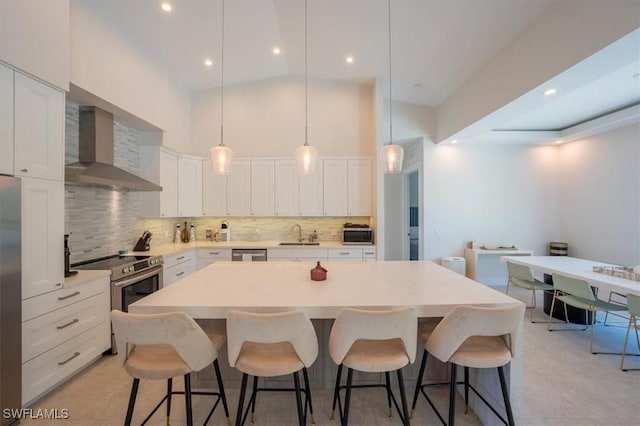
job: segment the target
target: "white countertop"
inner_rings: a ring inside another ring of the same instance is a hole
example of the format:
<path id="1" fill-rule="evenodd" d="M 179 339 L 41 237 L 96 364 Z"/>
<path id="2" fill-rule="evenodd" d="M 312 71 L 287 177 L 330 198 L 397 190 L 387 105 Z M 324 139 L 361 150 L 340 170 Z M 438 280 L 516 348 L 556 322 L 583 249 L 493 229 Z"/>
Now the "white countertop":
<path id="1" fill-rule="evenodd" d="M 190 243 L 171 243 L 154 246 L 152 243 L 149 251 L 131 251 L 127 254 L 134 255 L 149 255 L 153 256 L 174 254 L 183 251 L 198 248 L 218 248 L 241 249 L 258 249 L 262 248 L 273 249 L 293 249 L 334 248 L 375 248 L 375 245 L 344 245 L 338 241 L 332 241 L 320 242 L 319 245 L 280 245 L 280 241 L 240 241 L 222 242 L 199 241 Z"/>
<path id="2" fill-rule="evenodd" d="M 83 284 L 87 282 L 92 280 L 97 279 L 104 277 L 110 277 L 112 271 L 108 270 L 79 270 L 78 273 L 70 277 L 65 277 L 63 287 L 68 288 Z M 70 269 L 73 270 L 73 268 Z"/>
<path id="3" fill-rule="evenodd" d="M 500 306 L 522 303 L 517 300 L 429 261 L 380 261 L 359 263 L 323 262 L 323 266 L 328 270 L 328 280 L 319 282 L 310 280 L 310 269 L 315 266 L 315 262 L 218 262 L 192 274 L 177 282 L 136 302 L 128 307 L 131 313 L 165 312 L 178 310 L 186 312 L 194 318 L 203 319 L 225 318 L 230 309 L 242 309 L 258 311 L 302 310 L 312 318 L 334 318 L 345 307 L 382 308 L 414 306 L 419 317 L 443 316 L 457 305 Z"/>

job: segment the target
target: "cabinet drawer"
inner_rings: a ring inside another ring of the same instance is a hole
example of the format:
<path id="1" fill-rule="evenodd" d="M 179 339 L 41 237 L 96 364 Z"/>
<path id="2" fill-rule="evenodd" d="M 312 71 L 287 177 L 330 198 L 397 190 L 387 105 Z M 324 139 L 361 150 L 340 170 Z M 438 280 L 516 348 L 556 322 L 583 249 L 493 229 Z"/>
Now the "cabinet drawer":
<path id="1" fill-rule="evenodd" d="M 197 248 L 197 258 L 204 258 L 219 261 L 231 261 L 231 249 L 227 248 Z"/>
<path id="2" fill-rule="evenodd" d="M 169 268 L 165 268 L 163 274 L 163 286 L 165 287 L 193 273 L 195 269 L 195 265 L 193 260 L 189 259 L 184 262 Z"/>
<path id="3" fill-rule="evenodd" d="M 62 289 L 24 300 L 22 303 L 22 321 L 24 322 L 36 317 L 72 304 L 100 293 L 106 292 L 106 294 L 110 294 L 110 284 L 109 277 L 103 277 L 74 287 Z"/>
<path id="4" fill-rule="evenodd" d="M 165 270 L 171 267 L 190 260 L 193 260 L 194 254 L 194 250 L 191 249 L 164 256 L 163 257 L 163 262 Z"/>
<path id="5" fill-rule="evenodd" d="M 317 258 L 318 260 L 322 260 L 327 258 L 327 248 L 279 248 L 275 249 L 268 249 L 268 259 L 270 260 L 292 258 Z"/>
<path id="6" fill-rule="evenodd" d="M 35 398 L 79 370 L 102 353 L 104 349 L 101 343 L 102 327 L 97 327 L 81 334 L 24 364 L 22 370 L 22 402 L 25 406 Z"/>
<path id="7" fill-rule="evenodd" d="M 362 260 L 362 248 L 334 248 L 332 249 L 328 249 L 328 255 L 329 259 L 336 259 L 345 258 L 357 260 Z"/>
<path id="8" fill-rule="evenodd" d="M 364 248 L 366 249 L 362 249 L 362 254 L 363 258 L 370 259 L 375 259 L 377 255 L 377 253 L 376 248 Z"/>
<path id="9" fill-rule="evenodd" d="M 106 299 L 104 292 L 89 298 L 22 323 L 22 361 L 25 362 L 68 340 L 81 333 L 99 325 L 105 321 L 105 307 Z"/>

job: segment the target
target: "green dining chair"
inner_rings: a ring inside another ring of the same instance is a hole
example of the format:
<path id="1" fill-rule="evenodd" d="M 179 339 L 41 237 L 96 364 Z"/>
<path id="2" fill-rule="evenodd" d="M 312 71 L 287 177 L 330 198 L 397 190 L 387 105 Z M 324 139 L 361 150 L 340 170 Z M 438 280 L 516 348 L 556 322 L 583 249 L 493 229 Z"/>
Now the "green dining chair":
<path id="1" fill-rule="evenodd" d="M 623 312 L 628 311 L 628 307 L 624 305 L 604 301 L 596 298 L 588 282 L 583 280 L 570 277 L 558 274 L 552 274 L 554 293 L 550 313 L 548 319 L 548 331 L 555 331 L 576 330 L 575 328 L 567 329 L 568 328 L 554 329 L 551 328 L 551 319 L 556 301 L 564 302 L 565 322 L 568 324 L 567 305 L 585 310 L 585 327 L 577 330 L 585 330 L 591 325 L 590 347 L 591 354 L 619 354 L 621 353 L 603 352 L 594 352 L 593 347 L 594 331 L 597 312 Z M 590 325 L 588 318 L 589 312 L 592 312 L 591 323 Z"/>
<path id="2" fill-rule="evenodd" d="M 635 331 L 637 346 L 640 351 L 640 339 L 638 333 L 638 319 L 640 319 L 640 296 L 633 294 L 626 294 L 629 316 L 629 321 L 623 346 L 620 368 L 622 371 L 635 370 L 640 370 L 640 368 L 625 368 L 624 363 L 625 355 L 630 355 L 639 356 L 640 354 L 628 354 L 626 353 L 629 335 L 631 328 L 633 327 Z"/>
<path id="3" fill-rule="evenodd" d="M 507 260 L 508 278 L 506 293 L 508 295 L 510 286 L 511 285 L 531 291 L 531 305 L 526 307 L 531 309 L 529 318 L 531 323 L 545 322 L 543 321 L 534 321 L 533 316 L 536 306 L 536 290 L 546 291 L 544 290 L 553 291 L 553 285 L 545 283 L 535 278 L 531 270 L 528 266 L 514 263 Z"/>

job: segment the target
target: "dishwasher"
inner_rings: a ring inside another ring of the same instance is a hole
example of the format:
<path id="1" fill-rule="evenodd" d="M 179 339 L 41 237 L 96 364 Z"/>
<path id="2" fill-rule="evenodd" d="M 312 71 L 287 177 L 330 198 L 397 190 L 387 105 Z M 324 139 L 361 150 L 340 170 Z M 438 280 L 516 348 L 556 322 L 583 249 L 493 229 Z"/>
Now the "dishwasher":
<path id="1" fill-rule="evenodd" d="M 267 261 L 267 249 L 232 249 L 232 261 Z"/>

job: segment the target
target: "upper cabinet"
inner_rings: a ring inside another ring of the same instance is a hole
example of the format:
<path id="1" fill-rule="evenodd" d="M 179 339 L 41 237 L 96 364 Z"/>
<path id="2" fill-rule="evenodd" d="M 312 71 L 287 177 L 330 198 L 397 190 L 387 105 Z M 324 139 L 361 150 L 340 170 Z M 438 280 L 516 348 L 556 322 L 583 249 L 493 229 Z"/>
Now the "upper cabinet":
<path id="1" fill-rule="evenodd" d="M 227 177 L 224 175 L 217 175 L 213 173 L 213 168 L 210 160 L 206 159 L 202 161 L 202 216 L 227 216 Z"/>
<path id="2" fill-rule="evenodd" d="M 14 75 L 13 70 L 0 64 L 0 174 L 14 175 L 14 108 L 14 81 L 13 83 Z"/>
<path id="3" fill-rule="evenodd" d="M 0 172 L 17 176 L 58 180 L 63 180 L 64 148 L 64 108 L 65 102 L 64 93 L 29 77 L 5 67 L 0 67 L 0 155 Z"/>
<path id="4" fill-rule="evenodd" d="M 275 216 L 323 216 L 323 173 L 322 160 L 319 160 L 319 164 L 316 166 L 315 173 L 310 175 L 302 175 L 298 174 L 296 160 L 275 160 Z"/>
<path id="5" fill-rule="evenodd" d="M 251 216 L 274 216 L 275 212 L 274 187 L 275 183 L 274 164 L 274 160 L 251 160 L 251 183 L 250 187 L 251 199 Z"/>
<path id="6" fill-rule="evenodd" d="M 324 177 L 324 216 L 371 216 L 371 159 L 332 159 L 323 161 Z"/>
<path id="7" fill-rule="evenodd" d="M 251 164 L 250 160 L 235 160 L 231 168 L 230 174 L 226 176 L 227 182 L 227 215 L 232 216 L 249 216 L 251 212 Z"/>
<path id="8" fill-rule="evenodd" d="M 141 215 L 147 217 L 178 217 L 178 155 L 172 151 L 161 147 L 153 146 L 141 146 L 141 176 L 162 186 L 162 192 L 143 192 L 141 195 Z"/>
<path id="9" fill-rule="evenodd" d="M 203 183 L 202 176 L 203 168 L 202 159 L 198 157 L 180 156 L 178 159 L 178 215 L 182 217 L 193 217 L 202 215 L 202 205 Z"/>

